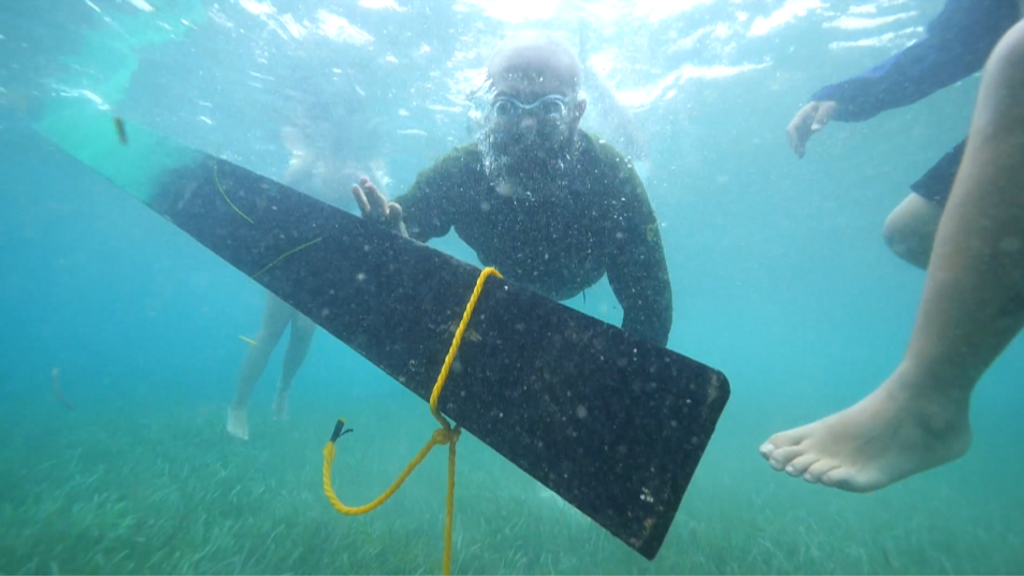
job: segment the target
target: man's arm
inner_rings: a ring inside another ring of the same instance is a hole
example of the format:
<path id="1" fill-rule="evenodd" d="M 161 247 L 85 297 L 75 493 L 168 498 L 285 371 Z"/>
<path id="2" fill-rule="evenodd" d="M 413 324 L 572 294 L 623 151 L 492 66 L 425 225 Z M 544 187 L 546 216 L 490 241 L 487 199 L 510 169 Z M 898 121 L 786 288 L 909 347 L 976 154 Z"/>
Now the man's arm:
<path id="1" fill-rule="evenodd" d="M 617 189 L 624 191 L 622 200 L 613 212 L 615 219 L 610 229 L 611 255 L 607 272 L 609 283 L 623 309 L 622 328 L 633 335 L 663 347 L 667 344 L 673 320 L 672 292 L 658 223 L 640 178 L 630 166 L 619 175 Z"/>
<path id="2" fill-rule="evenodd" d="M 409 237 L 422 243 L 434 238 L 445 236 L 453 225 L 453 213 L 457 208 L 457 203 L 453 202 L 450 192 L 456 189 L 462 179 L 460 178 L 472 160 L 466 150 L 459 148 L 418 174 L 416 181 L 408 191 L 393 201 L 401 207 L 403 221 Z"/>
<path id="3" fill-rule="evenodd" d="M 948 0 L 941 13 L 929 23 L 926 36 L 884 62 L 860 75 L 820 89 L 810 99 L 816 102 L 834 101 L 838 104 L 832 119 L 850 122 L 867 120 L 884 111 L 911 104 L 980 70 L 997 41 L 1020 17 L 1020 9 L 1014 0 Z"/>

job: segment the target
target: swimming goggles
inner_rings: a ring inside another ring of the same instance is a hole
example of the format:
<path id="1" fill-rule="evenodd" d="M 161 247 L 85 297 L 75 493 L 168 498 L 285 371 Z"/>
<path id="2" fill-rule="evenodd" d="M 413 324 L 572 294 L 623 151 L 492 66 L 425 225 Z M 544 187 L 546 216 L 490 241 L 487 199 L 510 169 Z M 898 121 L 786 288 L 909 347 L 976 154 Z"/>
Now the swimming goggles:
<path id="1" fill-rule="evenodd" d="M 530 104 L 524 104 L 517 99 L 510 96 L 498 96 L 491 101 L 491 109 L 494 115 L 499 118 L 509 118 L 520 115 L 524 112 L 536 109 L 545 116 L 553 118 L 559 118 L 564 116 L 568 109 L 567 97 L 557 94 L 552 94 L 540 98 Z"/>

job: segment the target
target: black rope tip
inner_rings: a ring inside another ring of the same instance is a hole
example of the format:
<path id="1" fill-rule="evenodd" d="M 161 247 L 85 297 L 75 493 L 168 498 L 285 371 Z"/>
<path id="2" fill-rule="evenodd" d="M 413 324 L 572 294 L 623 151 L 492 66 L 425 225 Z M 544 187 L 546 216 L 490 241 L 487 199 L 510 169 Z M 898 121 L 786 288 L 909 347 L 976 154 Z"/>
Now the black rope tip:
<path id="1" fill-rule="evenodd" d="M 345 421 L 339 418 L 336 423 L 330 439 L 332 443 L 336 441 L 339 437 L 343 435 L 354 431 L 352 428 L 345 429 Z"/>

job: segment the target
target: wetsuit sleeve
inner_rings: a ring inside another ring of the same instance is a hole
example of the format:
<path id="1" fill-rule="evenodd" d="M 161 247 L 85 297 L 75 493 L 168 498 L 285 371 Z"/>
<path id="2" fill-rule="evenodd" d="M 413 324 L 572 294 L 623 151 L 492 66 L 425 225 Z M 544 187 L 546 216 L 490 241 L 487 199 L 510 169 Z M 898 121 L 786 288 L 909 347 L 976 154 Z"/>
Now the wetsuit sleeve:
<path id="1" fill-rule="evenodd" d="M 820 89 L 811 97 L 812 101 L 836 101 L 838 105 L 833 119 L 850 122 L 867 120 L 884 111 L 911 104 L 980 70 L 999 39 L 1021 17 L 1017 2 L 1013 0 L 948 0 L 940 14 L 928 24 L 926 36 L 877 66 L 857 76 Z"/>
<path id="2" fill-rule="evenodd" d="M 453 212 L 455 207 L 450 200 L 450 192 L 459 180 L 459 170 L 462 163 L 460 154 L 453 153 L 418 174 L 417 178 L 409 191 L 393 200 L 402 207 L 403 219 L 409 237 L 420 242 L 426 242 L 431 239 L 445 236 L 450 230 L 453 224 Z"/>
<path id="3" fill-rule="evenodd" d="M 622 199 L 615 207 L 610 240 L 612 247 L 607 273 L 609 283 L 623 310 L 622 328 L 627 332 L 661 346 L 667 345 L 672 324 L 673 312 L 671 286 L 658 223 L 641 180 L 631 165 L 620 171 L 616 184 Z"/>

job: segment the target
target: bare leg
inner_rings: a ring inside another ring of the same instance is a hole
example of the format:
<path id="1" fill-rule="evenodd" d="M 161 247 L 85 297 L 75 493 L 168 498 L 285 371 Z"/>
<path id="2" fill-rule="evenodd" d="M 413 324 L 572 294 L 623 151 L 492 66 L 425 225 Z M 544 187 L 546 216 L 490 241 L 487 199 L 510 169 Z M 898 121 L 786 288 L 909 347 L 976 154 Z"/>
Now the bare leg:
<path id="1" fill-rule="evenodd" d="M 1019 23 L 1005 35 L 987 62 L 965 154 L 947 208 L 940 222 L 918 319 L 905 357 L 894 373 L 874 392 L 854 406 L 815 423 L 773 436 L 760 449 L 773 467 L 806 480 L 852 491 L 872 491 L 961 457 L 972 442 L 968 416 L 971 391 L 983 373 L 1024 326 L 1024 23 Z"/>
<path id="2" fill-rule="evenodd" d="M 281 378 L 278 385 L 277 393 L 273 407 L 274 419 L 285 419 L 287 415 L 287 395 L 300 368 L 306 357 L 317 325 L 308 318 L 297 311 L 293 311 L 289 344 L 285 355 Z"/>
<path id="3" fill-rule="evenodd" d="M 938 225 L 944 208 L 939 204 L 912 193 L 890 214 L 885 223 L 883 234 L 886 243 L 895 254 L 905 261 L 922 270 L 926 269 L 932 250 Z"/>
<path id="4" fill-rule="evenodd" d="M 240 372 L 236 396 L 229 410 L 227 429 L 230 434 L 241 439 L 248 439 L 247 408 L 255 385 L 261 376 L 273 351 L 289 322 L 294 309 L 268 291 L 262 326 L 256 338 L 256 344 L 250 346 L 246 353 Z"/>

